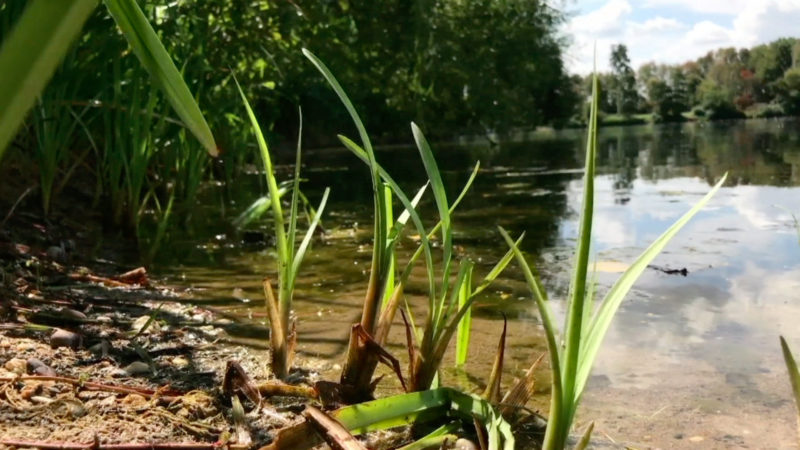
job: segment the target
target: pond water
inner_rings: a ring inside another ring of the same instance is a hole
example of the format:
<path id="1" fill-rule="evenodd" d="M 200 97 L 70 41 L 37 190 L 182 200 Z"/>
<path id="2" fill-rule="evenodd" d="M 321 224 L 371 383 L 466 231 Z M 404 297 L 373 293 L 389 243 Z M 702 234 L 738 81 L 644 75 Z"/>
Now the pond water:
<path id="1" fill-rule="evenodd" d="M 800 245 L 791 212 L 800 213 L 800 122 L 795 119 L 609 128 L 600 130 L 593 244 L 600 294 L 609 288 L 620 272 L 655 238 L 709 190 L 714 181 L 729 171 L 728 183 L 652 264 L 625 300 L 602 347 L 578 417 L 579 426 L 596 420 L 594 443 L 598 446 L 649 448 L 793 448 L 796 442 L 795 412 L 778 341 L 781 334 L 800 352 Z M 434 146 L 451 197 L 466 180 L 475 161 L 481 160 L 480 175 L 455 217 L 457 254 L 474 259 L 479 274 L 485 273 L 507 250 L 496 228 L 501 225 L 514 235 L 527 231 L 523 247 L 541 273 L 557 311 L 562 312 L 580 204 L 584 136 L 581 130 L 530 133 L 496 147 L 467 141 L 462 145 Z M 301 355 L 322 360 L 322 368 L 333 378 L 343 358 L 349 325 L 358 320 L 370 260 L 371 206 L 368 173 L 360 162 L 340 148 L 305 152 L 304 192 L 316 202 L 325 186 L 331 186 L 331 198 L 323 220 L 326 234 L 316 242 L 304 265 L 295 301 Z M 261 277 L 274 274 L 274 262 L 267 247 L 247 243 L 227 224 L 264 189 L 255 171 L 232 186 L 208 188 L 187 232 L 172 239 L 154 271 L 178 286 L 189 286 L 192 300 L 238 315 L 243 321 L 263 319 Z M 473 390 L 488 377 L 504 315 L 510 320 L 504 383 L 519 375 L 545 350 L 538 314 L 515 263 L 479 300 L 475 309 L 473 344 L 465 371 L 447 370 L 448 382 Z M 422 183 L 424 173 L 415 149 L 399 147 L 380 151 L 377 158 L 410 193 Z M 543 367 L 533 406 L 545 410 L 549 386 Z M 265 345 L 263 328 L 237 338 L 253 345 Z M 424 285 L 418 281 L 408 289 L 411 304 L 421 304 Z M 431 199 L 420 206 L 429 227 L 435 218 Z M 389 350 L 404 356 L 399 325 Z M 412 235 L 401 243 L 401 258 L 416 248 Z M 662 269 L 685 269 L 687 275 L 665 273 Z M 281 178 L 287 178 L 291 167 L 281 165 Z M 269 234 L 269 223 L 253 226 Z"/>

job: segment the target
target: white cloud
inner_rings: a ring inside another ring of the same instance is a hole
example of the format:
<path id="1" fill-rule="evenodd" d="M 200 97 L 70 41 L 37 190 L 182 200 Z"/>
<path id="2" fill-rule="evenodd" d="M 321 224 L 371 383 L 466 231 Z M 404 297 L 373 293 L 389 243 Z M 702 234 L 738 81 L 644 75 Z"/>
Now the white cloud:
<path id="1" fill-rule="evenodd" d="M 584 74 L 592 71 L 593 49 L 596 44 L 598 69 L 602 71 L 607 70 L 611 44 L 626 43 L 634 69 L 645 62 L 678 63 L 697 58 L 712 50 L 722 47 L 749 47 L 787 36 L 800 36 L 800 0 L 646 0 L 643 4 L 639 3 L 634 8 L 627 0 L 609 0 L 598 8 L 574 17 L 563 30 L 572 37 L 573 43 L 566 55 L 566 64 L 571 71 Z M 692 16 L 696 21 L 689 23 L 665 15 L 667 11 L 673 11 L 680 7 L 682 20 Z M 631 20 L 632 16 L 643 17 L 643 13 L 652 13 L 653 17 L 642 20 Z M 720 13 L 731 17 L 730 21 L 719 22 Z"/>
<path id="2" fill-rule="evenodd" d="M 735 15 L 737 11 L 744 7 L 748 4 L 753 2 L 753 0 L 647 0 L 643 3 L 645 8 L 655 8 L 667 6 L 671 6 L 683 8 L 696 12 L 710 14 L 716 14 Z"/>
<path id="3" fill-rule="evenodd" d="M 655 33 L 681 29 L 686 27 L 685 25 L 674 19 L 670 19 L 659 16 L 648 20 L 643 23 L 630 23 L 631 30 L 637 35 Z"/>
<path id="4" fill-rule="evenodd" d="M 586 14 L 580 15 L 572 19 L 568 27 L 574 32 L 590 33 L 596 36 L 599 35 L 618 33 L 622 30 L 622 24 L 621 19 L 633 10 L 630 4 L 625 0 L 610 0 L 599 8 Z"/>
<path id="5" fill-rule="evenodd" d="M 698 47 L 712 46 L 717 47 L 728 45 L 733 39 L 731 35 L 732 31 L 713 22 L 706 20 L 695 24 L 689 32 L 684 36 L 684 41 L 693 46 Z"/>

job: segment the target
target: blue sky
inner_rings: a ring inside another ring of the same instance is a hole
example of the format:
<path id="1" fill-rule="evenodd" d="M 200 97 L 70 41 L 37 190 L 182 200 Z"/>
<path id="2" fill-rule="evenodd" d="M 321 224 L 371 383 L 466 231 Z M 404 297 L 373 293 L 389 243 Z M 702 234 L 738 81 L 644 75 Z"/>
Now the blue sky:
<path id="1" fill-rule="evenodd" d="M 567 67 L 571 72 L 585 74 L 591 72 L 593 49 L 596 42 L 598 69 L 607 70 L 611 44 L 622 43 L 627 45 L 634 69 L 645 62 L 676 63 L 692 60 L 718 47 L 749 47 L 785 36 L 800 37 L 800 0 L 562 0 L 556 1 L 570 16 L 562 31 L 572 40 L 565 56 Z"/>

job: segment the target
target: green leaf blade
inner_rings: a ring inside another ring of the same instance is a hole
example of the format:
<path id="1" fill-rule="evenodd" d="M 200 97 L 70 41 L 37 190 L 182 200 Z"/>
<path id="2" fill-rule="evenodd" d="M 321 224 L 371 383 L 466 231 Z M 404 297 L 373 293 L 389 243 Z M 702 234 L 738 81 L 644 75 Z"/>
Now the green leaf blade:
<path id="1" fill-rule="evenodd" d="M 46 0 L 32 0 L 0 48 L 0 129 L 0 159 L 29 111 L 45 87 L 65 55 L 68 49 L 78 36 L 85 22 L 97 5 L 97 0 L 50 1 Z"/>
<path id="2" fill-rule="evenodd" d="M 170 56 L 142 11 L 135 0 L 104 0 L 108 10 L 144 67 L 150 74 L 154 82 L 160 86 L 170 104 L 186 126 L 205 148 L 211 156 L 218 156 L 218 150 L 212 133 L 198 105 Z"/>

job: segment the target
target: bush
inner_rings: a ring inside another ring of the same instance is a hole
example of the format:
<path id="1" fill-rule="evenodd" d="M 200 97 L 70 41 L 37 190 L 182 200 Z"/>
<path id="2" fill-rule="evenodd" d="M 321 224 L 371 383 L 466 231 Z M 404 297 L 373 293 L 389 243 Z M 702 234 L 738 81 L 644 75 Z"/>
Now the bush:
<path id="1" fill-rule="evenodd" d="M 782 105 L 777 103 L 768 103 L 770 104 L 759 105 L 756 109 L 752 117 L 760 118 L 764 118 L 781 117 L 787 115 Z"/>

